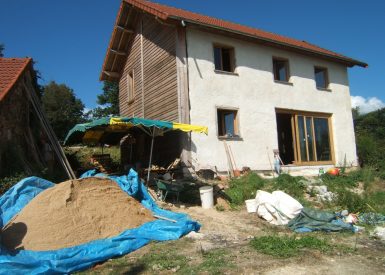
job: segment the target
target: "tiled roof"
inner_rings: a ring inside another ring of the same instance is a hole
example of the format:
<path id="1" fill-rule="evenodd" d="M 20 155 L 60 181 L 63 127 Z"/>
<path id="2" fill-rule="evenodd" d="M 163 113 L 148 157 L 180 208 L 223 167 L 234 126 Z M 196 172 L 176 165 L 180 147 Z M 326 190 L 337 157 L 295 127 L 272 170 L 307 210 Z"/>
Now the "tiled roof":
<path id="1" fill-rule="evenodd" d="M 130 4 L 137 8 L 156 16 L 164 20 L 171 19 L 177 19 L 209 27 L 216 28 L 244 35 L 249 36 L 269 42 L 276 43 L 281 45 L 315 53 L 338 59 L 351 64 L 366 67 L 366 63 L 358 61 L 337 53 L 320 47 L 304 41 L 294 39 L 280 35 L 230 22 L 208 16 L 195 13 L 177 8 L 171 7 L 148 1 L 140 0 L 124 0 L 125 2 Z"/>
<path id="2" fill-rule="evenodd" d="M 30 62 L 31 63 L 32 58 L 0 58 L 0 102 L 3 98 L 15 84 L 24 71 Z"/>

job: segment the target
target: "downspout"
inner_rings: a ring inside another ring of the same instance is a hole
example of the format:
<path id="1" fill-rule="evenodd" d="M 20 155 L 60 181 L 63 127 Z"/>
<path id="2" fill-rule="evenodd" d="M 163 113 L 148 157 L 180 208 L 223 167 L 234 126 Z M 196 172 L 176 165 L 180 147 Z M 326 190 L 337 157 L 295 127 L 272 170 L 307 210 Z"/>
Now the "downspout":
<path id="1" fill-rule="evenodd" d="M 143 41 L 143 15 L 142 13 L 141 19 L 140 30 L 141 36 L 140 40 L 141 46 L 141 76 L 142 100 L 142 117 L 145 118 L 144 97 L 145 99 L 144 92 L 144 58 Z"/>
<path id="2" fill-rule="evenodd" d="M 187 27 L 184 21 L 184 20 L 181 21 L 182 25 L 185 29 L 185 47 L 186 51 L 185 56 L 186 54 L 186 61 L 185 59 L 186 65 L 186 71 L 187 87 L 188 105 L 188 122 L 191 123 L 190 105 L 189 88 L 189 64 L 188 57 L 189 57 L 188 53 L 188 49 L 187 32 Z M 191 138 L 191 134 L 190 132 L 190 136 Z"/>

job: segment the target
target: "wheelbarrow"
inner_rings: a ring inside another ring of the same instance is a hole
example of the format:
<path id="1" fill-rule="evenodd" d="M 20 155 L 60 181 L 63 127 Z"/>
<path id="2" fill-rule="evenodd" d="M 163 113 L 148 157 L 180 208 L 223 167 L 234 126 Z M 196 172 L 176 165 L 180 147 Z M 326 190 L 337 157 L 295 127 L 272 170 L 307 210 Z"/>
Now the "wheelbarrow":
<path id="1" fill-rule="evenodd" d="M 157 190 L 158 190 L 159 197 L 161 201 L 165 201 L 167 197 L 168 194 L 172 193 L 176 195 L 176 201 L 178 204 L 179 200 L 179 195 L 180 193 L 183 189 L 183 185 L 174 184 L 168 181 L 163 180 L 159 179 L 156 179 Z"/>

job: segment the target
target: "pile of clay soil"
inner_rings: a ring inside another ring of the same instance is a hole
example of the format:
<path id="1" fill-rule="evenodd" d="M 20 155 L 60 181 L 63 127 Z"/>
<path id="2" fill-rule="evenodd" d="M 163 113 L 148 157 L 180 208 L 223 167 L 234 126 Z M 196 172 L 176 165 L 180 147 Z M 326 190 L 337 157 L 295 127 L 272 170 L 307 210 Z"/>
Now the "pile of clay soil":
<path id="1" fill-rule="evenodd" d="M 2 229 L 1 240 L 6 247 L 12 250 L 18 249 L 37 250 L 54 250 L 79 245 L 93 240 L 106 238 L 115 236 L 127 229 L 138 227 L 144 223 L 154 220 L 151 212 L 143 207 L 140 203 L 126 193 L 111 179 L 87 178 L 86 179 L 66 181 L 44 191 L 37 196 L 16 216 Z"/>

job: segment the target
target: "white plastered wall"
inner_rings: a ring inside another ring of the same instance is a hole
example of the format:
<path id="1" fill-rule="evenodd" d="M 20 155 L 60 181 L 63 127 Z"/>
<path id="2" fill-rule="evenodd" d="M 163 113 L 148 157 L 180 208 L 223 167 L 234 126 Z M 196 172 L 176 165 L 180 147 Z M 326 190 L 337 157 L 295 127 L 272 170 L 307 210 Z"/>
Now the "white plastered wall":
<path id="1" fill-rule="evenodd" d="M 336 165 L 343 164 L 345 155 L 348 165 L 356 165 L 356 151 L 347 72 L 347 68 L 343 65 L 311 57 L 222 36 L 187 28 L 187 42 L 190 112 L 191 124 L 208 126 L 210 135 L 192 134 L 192 156 L 193 164 L 217 166 L 219 171 L 226 171 L 228 166 L 223 142 L 218 139 L 216 107 L 228 107 L 238 109 L 240 135 L 242 140 L 228 140 L 227 144 L 231 147 L 237 167 L 247 166 L 254 170 L 269 170 L 271 166 L 269 160 L 273 160 L 272 150 L 278 148 L 276 124 L 276 108 L 325 113 L 332 114 L 332 127 Z M 213 54 L 213 43 L 223 44 L 234 47 L 236 70 L 234 75 L 217 73 L 214 71 Z M 290 77 L 289 81 L 294 85 L 283 84 L 274 82 L 272 71 L 272 56 L 287 58 L 289 61 Z M 316 89 L 314 78 L 314 66 L 328 67 L 328 72 L 331 92 Z"/>

